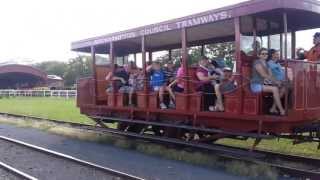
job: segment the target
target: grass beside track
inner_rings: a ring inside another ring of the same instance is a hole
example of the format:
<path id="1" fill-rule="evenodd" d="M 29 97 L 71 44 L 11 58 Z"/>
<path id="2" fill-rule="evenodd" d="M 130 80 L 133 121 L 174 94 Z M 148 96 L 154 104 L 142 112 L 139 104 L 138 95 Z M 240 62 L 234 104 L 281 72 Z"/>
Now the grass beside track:
<path id="1" fill-rule="evenodd" d="M 75 99 L 56 98 L 46 97 L 2 97 L 0 100 L 0 112 L 4 112 L 9 113 L 23 115 L 28 115 L 51 119 L 62 120 L 70 122 L 74 122 L 88 124 L 92 124 L 92 120 L 91 120 L 85 116 L 80 114 L 79 108 L 76 107 Z"/>
<path id="2" fill-rule="evenodd" d="M 4 112 L 16 114 L 37 116 L 50 119 L 54 119 L 87 124 L 91 125 L 93 123 L 90 119 L 85 116 L 80 114 L 79 110 L 76 106 L 75 99 L 54 98 L 46 97 L 12 97 L 8 98 L 0 98 L 0 112 Z M 282 139 L 278 141 L 276 140 L 264 140 L 256 147 L 259 149 L 274 151 L 279 152 L 299 155 L 310 156 L 318 158 L 320 157 L 320 150 L 317 150 L 317 143 L 305 143 L 296 145 L 292 145 L 292 141 Z M 252 138 L 251 140 L 244 141 L 229 139 L 223 139 L 218 141 L 218 143 L 239 147 L 243 147 L 247 148 L 252 146 L 253 142 Z"/>

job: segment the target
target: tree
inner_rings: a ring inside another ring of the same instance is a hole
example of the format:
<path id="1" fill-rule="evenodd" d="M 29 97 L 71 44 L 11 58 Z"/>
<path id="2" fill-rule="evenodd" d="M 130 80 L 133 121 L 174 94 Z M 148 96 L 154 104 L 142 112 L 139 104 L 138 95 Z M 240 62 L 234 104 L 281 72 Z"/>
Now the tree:
<path id="1" fill-rule="evenodd" d="M 66 64 L 66 62 L 52 61 L 48 61 L 35 64 L 33 66 L 47 73 L 48 74 L 56 75 L 62 77 L 64 80 L 66 88 L 67 87 L 73 86 L 76 82 L 77 79 L 80 78 L 92 75 L 92 60 L 91 56 L 81 56 L 74 58 L 70 59 Z"/>
<path id="2" fill-rule="evenodd" d="M 233 68 L 234 53 L 235 46 L 233 42 L 224 42 L 226 43 L 221 43 L 205 45 L 204 50 L 204 55 L 211 59 L 223 58 L 225 61 L 227 66 L 231 68 Z M 189 65 L 193 65 L 197 64 L 198 60 L 201 58 L 202 54 L 201 52 L 202 48 L 201 46 L 196 46 L 188 48 L 188 63 Z M 172 55 L 172 61 L 177 64 L 181 58 L 181 50 L 179 49 L 174 49 L 176 50 L 172 50 L 171 57 Z M 156 59 L 159 61 L 163 63 L 165 63 L 169 60 L 169 56 L 170 55 L 166 54 Z"/>
<path id="3" fill-rule="evenodd" d="M 55 61 L 48 61 L 39 63 L 33 65 L 34 67 L 43 71 L 50 75 L 56 75 L 62 77 L 67 70 L 67 63 L 63 62 Z"/>
<path id="4" fill-rule="evenodd" d="M 89 56 L 81 56 L 74 58 L 70 59 L 67 65 L 67 69 L 64 74 L 63 76 L 65 81 L 65 85 L 68 86 L 73 86 L 76 82 L 76 80 L 80 78 L 85 77 L 92 75 L 92 58 Z"/>

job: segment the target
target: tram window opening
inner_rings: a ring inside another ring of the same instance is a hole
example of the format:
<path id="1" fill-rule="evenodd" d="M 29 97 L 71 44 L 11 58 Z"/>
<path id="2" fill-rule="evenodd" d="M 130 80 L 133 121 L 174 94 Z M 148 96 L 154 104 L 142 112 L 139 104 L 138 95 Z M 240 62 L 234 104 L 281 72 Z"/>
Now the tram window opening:
<path id="1" fill-rule="evenodd" d="M 320 28 L 315 28 L 317 29 L 311 29 L 299 31 L 296 32 L 296 49 L 301 48 L 306 49 L 304 50 L 308 50 L 310 49 L 314 46 L 313 41 L 313 36 L 316 32 L 320 32 Z"/>
<path id="2" fill-rule="evenodd" d="M 158 61 L 162 63 L 165 63 L 169 61 L 169 55 L 168 51 L 155 51 L 157 52 L 153 52 L 152 57 L 154 61 Z"/>
<path id="3" fill-rule="evenodd" d="M 209 58 L 214 60 L 223 67 L 226 66 L 232 69 L 233 69 L 235 62 L 235 55 L 234 57 L 235 50 L 235 43 L 233 42 L 226 42 L 222 43 L 218 43 L 205 45 L 205 55 Z"/>
<path id="4" fill-rule="evenodd" d="M 142 59 L 142 53 L 136 53 L 136 64 L 138 68 L 142 68 L 143 66 L 143 65 L 142 62 L 143 64 Z"/>
<path id="5" fill-rule="evenodd" d="M 115 64 L 120 65 L 118 66 L 123 66 L 124 65 L 124 61 L 123 57 L 115 57 Z"/>
<path id="6" fill-rule="evenodd" d="M 110 58 L 108 54 L 95 54 L 95 64 L 98 65 L 108 65 L 112 62 L 110 62 Z"/>
<path id="7" fill-rule="evenodd" d="M 197 66 L 198 62 L 202 55 L 201 50 L 202 52 L 202 47 L 200 46 L 192 46 L 194 47 L 189 47 L 188 50 L 188 64 L 191 66 Z"/>

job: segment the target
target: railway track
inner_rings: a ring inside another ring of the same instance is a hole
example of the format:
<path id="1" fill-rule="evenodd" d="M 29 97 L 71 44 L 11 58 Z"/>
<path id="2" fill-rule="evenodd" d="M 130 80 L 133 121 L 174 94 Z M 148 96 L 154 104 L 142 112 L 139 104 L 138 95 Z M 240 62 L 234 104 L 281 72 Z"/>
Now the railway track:
<path id="1" fill-rule="evenodd" d="M 33 180 L 37 180 L 37 176 L 41 179 L 90 179 L 135 180 L 142 180 L 144 179 L 135 176 L 118 171 L 89 162 L 67 155 L 54 151 L 48 149 L 23 142 L 18 140 L 3 136 L 0 136 L 0 142 L 1 146 L 0 151 L 0 159 L 8 161 L 12 163 L 16 166 L 20 166 L 20 169 L 24 169 L 25 172 L 30 171 L 29 174 L 34 174 L 33 176 L 29 175 L 10 166 L 4 163 L 0 162 L 0 166 L 21 179 Z M 83 177 L 83 175 L 90 176 L 88 177 Z"/>
<path id="2" fill-rule="evenodd" d="M 38 179 L 19 170 L 7 164 L 0 161 L 0 179 L 14 179 L 21 180 L 19 179 L 26 180 L 38 180 Z M 1 171 L 1 169 L 3 170 L 5 171 Z"/>
<path id="3" fill-rule="evenodd" d="M 252 152 L 248 149 L 228 146 L 216 144 L 210 144 L 198 143 L 182 141 L 177 139 L 140 134 L 129 132 L 125 132 L 110 128 L 100 127 L 87 125 L 76 123 L 65 122 L 61 121 L 42 118 L 36 117 L 12 114 L 4 113 L 0 113 L 0 116 L 7 117 L 23 119 L 28 119 L 36 121 L 43 121 L 53 123 L 59 125 L 66 126 L 83 130 L 93 131 L 101 133 L 106 133 L 124 136 L 160 143 L 177 145 L 179 147 L 184 147 L 191 148 L 197 151 L 213 152 L 220 157 L 229 160 L 239 160 L 251 163 L 267 165 L 275 168 L 279 170 L 283 174 L 288 175 L 292 177 L 296 177 L 310 179 L 320 179 L 320 159 L 285 154 L 274 152 L 258 150 L 255 150 Z"/>

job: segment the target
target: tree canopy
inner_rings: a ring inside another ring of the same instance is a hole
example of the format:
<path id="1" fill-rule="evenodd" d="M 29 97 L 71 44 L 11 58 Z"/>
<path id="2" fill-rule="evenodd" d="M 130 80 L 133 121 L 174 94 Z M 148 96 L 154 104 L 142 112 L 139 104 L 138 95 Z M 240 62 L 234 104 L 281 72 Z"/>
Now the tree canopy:
<path id="1" fill-rule="evenodd" d="M 92 74 L 92 58 L 89 56 L 80 56 L 75 58 L 71 58 L 68 62 L 53 61 L 48 61 L 35 64 L 33 66 L 49 74 L 57 75 L 63 78 L 65 83 L 66 88 L 67 87 L 71 87 L 75 84 L 77 79 L 80 78 L 84 77 L 89 76 Z"/>

